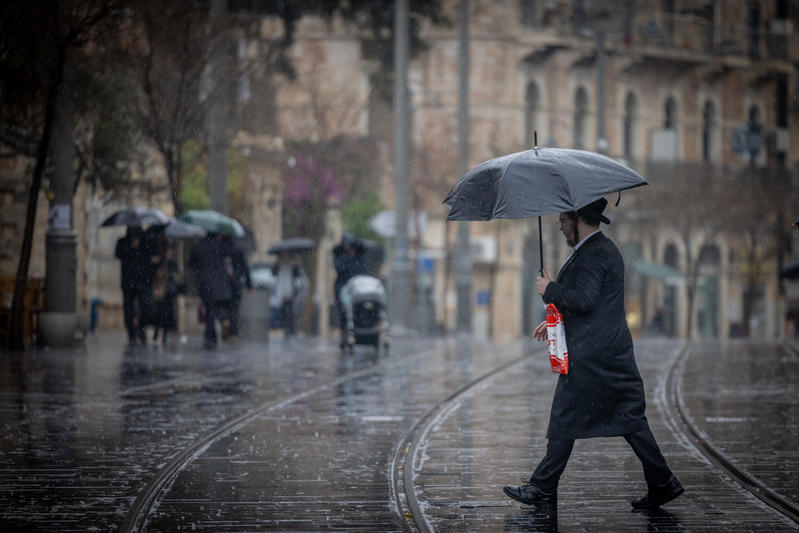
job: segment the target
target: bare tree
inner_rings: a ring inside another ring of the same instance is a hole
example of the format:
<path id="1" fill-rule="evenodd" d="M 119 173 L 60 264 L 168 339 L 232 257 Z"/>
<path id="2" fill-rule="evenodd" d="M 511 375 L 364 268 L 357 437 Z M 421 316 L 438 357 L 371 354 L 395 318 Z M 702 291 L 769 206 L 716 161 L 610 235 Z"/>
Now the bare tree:
<path id="1" fill-rule="evenodd" d="M 200 85 L 207 62 L 206 29 L 206 17 L 192 1 L 166 3 L 150 1 L 137 4 L 132 25 L 123 45 L 129 55 L 132 74 L 138 81 L 140 93 L 138 100 L 138 118 L 143 132 L 154 144 L 162 158 L 175 213 L 180 214 L 183 210 L 181 195 L 184 164 L 184 144 L 198 135 L 203 122 L 206 102 L 201 98 Z"/>
<path id="2" fill-rule="evenodd" d="M 679 237 L 684 253 L 683 270 L 687 308 L 685 316 L 687 337 L 693 336 L 695 327 L 693 319 L 701 262 L 701 250 L 706 246 L 712 245 L 716 239 L 728 226 L 718 214 L 729 198 L 729 188 L 718 169 L 696 165 L 663 163 L 649 163 L 646 173 L 650 186 L 635 194 L 628 195 L 629 201 L 645 205 L 651 216 L 647 223 L 656 225 L 658 229 L 672 228 Z"/>
<path id="3" fill-rule="evenodd" d="M 0 5 L 0 69 L 4 85 L 0 95 L 0 140 L 9 151 L 6 155 L 12 157 L 29 157 L 35 160 L 26 212 L 25 225 L 15 283 L 10 320 L 8 346 L 12 349 L 24 348 L 23 318 L 24 303 L 38 200 L 41 184 L 50 158 L 59 94 L 68 99 L 72 98 L 71 87 L 65 85 L 65 72 L 68 67 L 70 56 L 89 43 L 99 43 L 104 25 L 118 13 L 120 3 L 113 0 L 95 0 L 52 3 L 28 2 L 5 2 Z M 60 161 L 59 164 L 72 165 L 73 161 Z M 71 138 L 63 141 L 73 143 Z"/>
<path id="4" fill-rule="evenodd" d="M 785 186 L 783 173 L 775 168 L 757 168 L 749 167 L 738 172 L 732 177 L 723 212 L 725 221 L 731 233 L 740 236 L 739 243 L 740 254 L 738 259 L 745 281 L 745 287 L 743 297 L 743 331 L 747 337 L 750 333 L 750 324 L 755 305 L 760 296 L 759 289 L 774 273 L 778 274 L 783 234 L 786 229 L 781 227 L 790 205 L 789 189 Z"/>

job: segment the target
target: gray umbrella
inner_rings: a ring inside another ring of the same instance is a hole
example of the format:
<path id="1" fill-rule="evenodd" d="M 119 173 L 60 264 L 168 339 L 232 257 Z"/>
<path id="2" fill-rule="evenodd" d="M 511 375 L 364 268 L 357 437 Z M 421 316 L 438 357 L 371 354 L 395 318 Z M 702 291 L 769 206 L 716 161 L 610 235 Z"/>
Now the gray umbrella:
<path id="1" fill-rule="evenodd" d="M 172 218 L 164 228 L 164 232 L 167 237 L 178 240 L 185 240 L 205 237 L 207 233 L 205 229 L 182 221 L 176 218 Z"/>
<path id="2" fill-rule="evenodd" d="M 460 179 L 445 198 L 444 203 L 451 208 L 447 220 L 468 220 L 487 221 L 495 218 L 516 219 L 539 217 L 539 243 L 541 239 L 541 215 L 575 211 L 609 194 L 648 184 L 637 172 L 609 157 L 597 153 L 580 150 L 552 148 L 535 148 L 488 160 L 473 169 Z M 543 250 L 540 244 L 541 262 L 543 266 Z"/>
<path id="3" fill-rule="evenodd" d="M 130 207 L 118 211 L 106 219 L 101 225 L 102 227 L 121 226 L 139 226 L 163 224 L 167 224 L 170 218 L 158 209 L 151 207 Z"/>
<path id="4" fill-rule="evenodd" d="M 305 238 L 289 238 L 283 240 L 276 244 L 268 248 L 268 253 L 273 254 L 278 254 L 282 252 L 292 252 L 296 253 L 309 252 L 315 248 L 316 244 L 313 240 Z"/>

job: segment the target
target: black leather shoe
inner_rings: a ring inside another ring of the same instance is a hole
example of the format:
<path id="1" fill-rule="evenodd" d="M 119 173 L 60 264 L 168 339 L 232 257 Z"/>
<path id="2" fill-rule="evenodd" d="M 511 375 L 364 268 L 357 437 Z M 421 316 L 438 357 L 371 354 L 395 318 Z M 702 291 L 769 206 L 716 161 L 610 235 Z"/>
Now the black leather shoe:
<path id="1" fill-rule="evenodd" d="M 521 486 L 504 486 L 503 491 L 507 496 L 526 505 L 534 505 L 538 506 L 543 504 L 556 505 L 557 501 L 557 492 L 553 491 L 549 493 L 543 491 L 534 484 L 526 484 Z"/>
<path id="2" fill-rule="evenodd" d="M 645 496 L 631 502 L 632 506 L 637 509 L 655 509 L 668 502 L 673 500 L 682 494 L 684 490 L 676 477 L 672 475 L 668 482 L 662 485 L 650 488 Z"/>

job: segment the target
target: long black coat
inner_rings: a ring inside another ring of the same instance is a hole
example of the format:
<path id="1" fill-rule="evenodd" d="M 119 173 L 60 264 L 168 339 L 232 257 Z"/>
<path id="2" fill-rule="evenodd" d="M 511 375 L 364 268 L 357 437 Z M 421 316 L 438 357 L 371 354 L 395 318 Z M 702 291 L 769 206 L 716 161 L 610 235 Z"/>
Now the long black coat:
<path id="1" fill-rule="evenodd" d="M 120 260 L 121 270 L 120 280 L 122 290 L 126 292 L 134 292 L 139 293 L 145 291 L 150 281 L 152 273 L 152 268 L 150 264 L 150 254 L 142 232 L 142 234 L 135 236 L 128 234 L 118 239 L 115 249 L 115 256 Z M 133 244 L 134 240 L 138 241 L 136 245 Z"/>
<path id="2" fill-rule="evenodd" d="M 626 320 L 624 305 L 624 266 L 620 252 L 614 244 L 599 231 L 584 242 L 565 263 L 556 281 L 549 283 L 544 295 L 544 302 L 554 304 L 562 312 L 569 357 L 569 373 L 559 376 L 553 401 L 547 435 L 547 439 L 571 439 L 621 435 L 647 429 L 644 388 L 635 360 L 632 338 Z"/>
<path id="3" fill-rule="evenodd" d="M 231 280 L 225 267 L 224 261 L 225 247 L 215 236 L 210 235 L 195 244 L 192 248 L 190 254 L 190 265 L 193 270 L 197 287 L 202 300 L 207 303 L 232 301 L 234 295 Z"/>

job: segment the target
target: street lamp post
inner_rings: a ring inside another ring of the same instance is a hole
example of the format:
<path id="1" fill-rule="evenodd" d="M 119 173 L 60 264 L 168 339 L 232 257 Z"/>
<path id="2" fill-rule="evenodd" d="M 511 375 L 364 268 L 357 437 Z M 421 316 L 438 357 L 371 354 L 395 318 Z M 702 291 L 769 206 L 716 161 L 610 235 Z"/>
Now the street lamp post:
<path id="1" fill-rule="evenodd" d="M 459 165 L 459 175 L 463 175 L 468 171 L 469 149 L 468 141 L 469 133 L 469 0 L 461 0 L 459 9 L 459 90 L 458 133 Z M 456 277 L 457 311 L 456 327 L 459 332 L 470 332 L 472 319 L 471 314 L 471 279 L 472 269 L 469 242 L 469 227 L 467 221 L 459 221 L 458 228 L 456 250 Z"/>
<path id="2" fill-rule="evenodd" d="M 408 260 L 408 223 L 409 185 L 409 129 L 408 114 L 409 110 L 407 80 L 409 45 L 408 31 L 409 17 L 409 0 L 395 0 L 394 40 L 395 81 L 394 86 L 395 166 L 395 197 L 396 231 L 393 271 L 391 287 L 392 319 L 393 327 L 399 330 L 407 329 L 410 324 L 410 268 Z"/>

